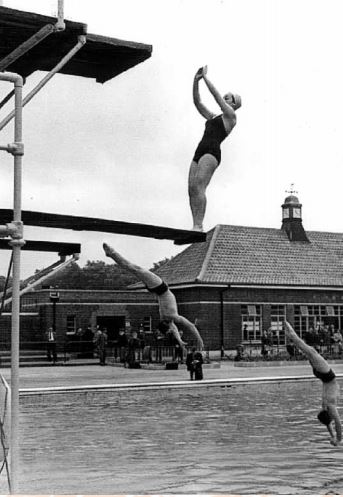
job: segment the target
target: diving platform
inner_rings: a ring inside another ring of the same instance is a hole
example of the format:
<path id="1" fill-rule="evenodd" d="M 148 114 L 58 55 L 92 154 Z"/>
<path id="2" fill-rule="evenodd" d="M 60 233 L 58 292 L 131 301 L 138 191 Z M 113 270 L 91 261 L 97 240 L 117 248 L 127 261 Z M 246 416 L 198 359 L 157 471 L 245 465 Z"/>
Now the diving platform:
<path id="1" fill-rule="evenodd" d="M 56 18 L 0 6 L 0 69 L 20 74 L 25 79 L 36 70 L 50 72 L 74 46 L 79 36 L 85 36 L 86 42 L 82 48 L 64 66 L 59 69 L 59 73 L 95 79 L 98 83 L 103 83 L 144 61 L 152 55 L 152 45 L 128 41 L 87 33 L 87 24 L 65 20 L 65 29 L 61 30 L 53 29 L 56 23 Z M 22 45 L 31 39 L 32 41 L 28 50 Z M 18 58 L 11 55 L 18 50 Z"/>
<path id="2" fill-rule="evenodd" d="M 21 215 L 24 225 L 51 228 L 55 228 L 78 231 L 93 231 L 98 232 L 129 235 L 149 238 L 173 240 L 177 245 L 201 242 L 206 241 L 206 233 L 188 230 L 177 229 L 152 225 L 119 221 L 115 221 L 97 218 L 83 217 L 31 211 L 22 211 Z M 0 224 L 4 224 L 13 217 L 13 211 L 10 209 L 0 209 Z"/>
<path id="3" fill-rule="evenodd" d="M 56 242 L 46 241 L 26 240 L 24 246 L 23 244 L 22 250 L 28 251 L 49 252 L 57 253 L 58 255 L 63 256 L 77 254 L 81 254 L 81 245 L 77 243 Z M 0 249 L 11 249 L 9 242 L 11 240 L 0 239 Z"/>

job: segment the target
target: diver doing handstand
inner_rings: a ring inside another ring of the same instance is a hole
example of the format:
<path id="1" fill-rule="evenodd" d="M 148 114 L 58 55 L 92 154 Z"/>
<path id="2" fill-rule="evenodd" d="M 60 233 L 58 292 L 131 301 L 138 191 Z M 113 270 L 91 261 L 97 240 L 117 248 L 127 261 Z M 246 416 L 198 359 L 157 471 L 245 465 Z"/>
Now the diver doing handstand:
<path id="1" fill-rule="evenodd" d="M 286 335 L 303 353 L 307 358 L 312 366 L 314 375 L 322 381 L 322 408 L 317 417 L 320 422 L 326 426 L 330 436 L 330 443 L 335 446 L 341 443 L 342 439 L 342 427 L 340 418 L 337 407 L 339 395 L 339 386 L 335 374 L 325 359 L 311 346 L 305 343 L 296 333 L 289 323 L 285 320 L 285 331 Z M 332 424 L 334 424 L 335 432 L 334 432 Z"/>

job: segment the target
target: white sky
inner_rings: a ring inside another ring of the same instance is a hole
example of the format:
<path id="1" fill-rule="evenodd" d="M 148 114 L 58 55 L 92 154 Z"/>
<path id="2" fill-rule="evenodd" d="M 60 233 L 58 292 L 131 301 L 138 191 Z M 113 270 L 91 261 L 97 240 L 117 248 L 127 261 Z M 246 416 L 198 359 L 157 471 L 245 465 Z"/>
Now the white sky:
<path id="1" fill-rule="evenodd" d="M 343 41 L 341 0 L 96 0 L 65 0 L 65 18 L 88 24 L 88 32 L 153 45 L 152 58 L 102 85 L 88 79 L 58 75 L 24 108 L 24 138 L 23 209 L 94 217 L 190 229 L 192 223 L 187 194 L 188 169 L 194 151 L 203 131 L 204 121 L 192 105 L 192 77 L 200 65 L 208 64 L 209 77 L 221 92 L 233 91 L 242 95 L 243 107 L 237 111 L 237 126 L 222 147 L 222 162 L 209 187 L 205 229 L 209 230 L 217 224 L 227 224 L 281 228 L 281 206 L 292 182 L 303 205 L 303 223 L 306 230 L 343 231 L 340 206 L 343 153 L 343 72 L 340 67 Z M 104 260 L 101 244 L 106 240 L 134 262 L 149 267 L 155 262 L 184 250 L 171 242 L 121 235 L 53 230 L 25 227 L 25 238 L 33 239 L 82 242 L 82 265 L 88 260 Z M 12 208 L 13 158 L 2 151 L 1 208 Z M 3 6 L 50 15 L 56 14 L 57 0 L 3 0 Z M 55 260 L 55 255 L 24 252 L 23 257 L 23 277 Z M 13 140 L 13 128 L 11 124 L 2 132 L 1 145 Z M 36 72 L 25 85 L 25 95 L 44 75 Z M 1 251 L 0 274 L 5 274 L 10 252 Z M 208 107 L 216 111 L 216 104 L 202 86 L 202 96 Z M 1 99 L 9 90 L 8 85 L 0 83 Z M 7 106 L 0 112 L 4 115 L 11 109 Z"/>

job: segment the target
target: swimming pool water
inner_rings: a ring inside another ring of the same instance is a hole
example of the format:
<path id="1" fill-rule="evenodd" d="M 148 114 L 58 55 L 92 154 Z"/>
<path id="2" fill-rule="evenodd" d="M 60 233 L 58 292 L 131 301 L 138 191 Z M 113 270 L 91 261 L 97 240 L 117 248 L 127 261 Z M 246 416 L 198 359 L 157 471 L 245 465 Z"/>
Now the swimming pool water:
<path id="1" fill-rule="evenodd" d="M 314 381 L 277 384 L 253 384 L 228 388 L 216 387 L 196 389 L 134 391 L 26 397 L 21 400 L 20 428 L 21 448 L 19 493 L 36 494 L 165 494 L 175 493 L 296 494 L 343 493 L 343 449 L 330 446 L 325 428 L 316 421 L 316 414 L 320 406 L 320 382 Z"/>

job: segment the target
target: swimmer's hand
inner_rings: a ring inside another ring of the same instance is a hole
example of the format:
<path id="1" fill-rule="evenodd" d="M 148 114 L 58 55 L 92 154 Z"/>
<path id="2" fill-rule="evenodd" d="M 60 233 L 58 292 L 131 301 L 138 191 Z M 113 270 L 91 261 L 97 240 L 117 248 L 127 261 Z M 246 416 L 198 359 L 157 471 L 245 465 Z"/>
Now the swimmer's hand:
<path id="1" fill-rule="evenodd" d="M 195 75 L 195 79 L 198 80 L 202 79 L 207 73 L 207 65 L 203 66 L 204 67 L 199 68 Z"/>
<path id="2" fill-rule="evenodd" d="M 198 81 L 203 78 L 203 67 L 202 67 L 200 68 L 199 68 L 195 75 L 194 79 Z"/>
<path id="3" fill-rule="evenodd" d="M 330 444 L 334 446 L 342 445 L 342 441 L 341 440 L 337 440 L 334 436 L 332 439 L 331 437 Z"/>

